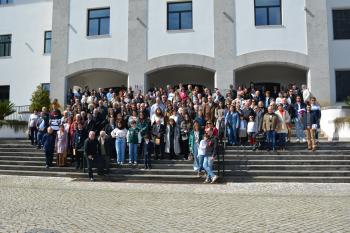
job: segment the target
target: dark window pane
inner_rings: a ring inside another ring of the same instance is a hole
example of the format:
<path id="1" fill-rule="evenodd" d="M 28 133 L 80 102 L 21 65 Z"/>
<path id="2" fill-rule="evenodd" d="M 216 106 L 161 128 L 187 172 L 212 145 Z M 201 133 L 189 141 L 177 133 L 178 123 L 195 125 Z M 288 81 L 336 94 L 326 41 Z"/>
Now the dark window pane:
<path id="1" fill-rule="evenodd" d="M 168 30 L 176 30 L 180 29 L 180 18 L 178 13 L 169 13 L 168 20 Z"/>
<path id="2" fill-rule="evenodd" d="M 51 31 L 47 31 L 46 33 L 45 31 L 45 39 L 51 39 L 51 35 L 53 33 Z"/>
<path id="3" fill-rule="evenodd" d="M 0 86 L 0 101 L 9 101 L 9 98 L 10 86 Z"/>
<path id="4" fill-rule="evenodd" d="M 336 74 L 336 101 L 338 102 L 342 102 L 348 97 L 346 96 L 350 96 L 350 71 L 337 71 Z"/>
<path id="5" fill-rule="evenodd" d="M 0 57 L 6 56 L 5 55 L 5 44 L 0 43 Z"/>
<path id="6" fill-rule="evenodd" d="M 190 2 L 186 2 L 184 3 L 168 3 L 168 8 L 169 12 L 176 11 L 191 11 L 192 9 L 192 3 Z"/>
<path id="7" fill-rule="evenodd" d="M 334 39 L 350 39 L 350 9 L 346 10 L 333 10 L 333 23 L 334 35 Z"/>
<path id="8" fill-rule="evenodd" d="M 101 18 L 100 25 L 100 35 L 102 35 L 109 34 L 110 24 L 110 19 L 108 18 L 103 18 L 102 20 Z"/>
<path id="9" fill-rule="evenodd" d="M 266 25 L 268 24 L 267 13 L 267 9 L 265 8 L 256 8 L 255 17 L 256 22 L 256 26 Z"/>
<path id="10" fill-rule="evenodd" d="M 273 8 L 269 8 L 269 25 L 279 25 L 281 24 L 281 20 L 280 7 L 271 7 Z"/>
<path id="11" fill-rule="evenodd" d="M 94 18 L 109 17 L 110 15 L 110 9 L 98 9 L 96 10 L 89 10 L 89 18 Z"/>
<path id="12" fill-rule="evenodd" d="M 93 20 L 89 20 L 89 34 L 88 34 L 89 36 L 98 35 L 99 24 L 99 20 L 97 19 L 91 19 Z"/>
<path id="13" fill-rule="evenodd" d="M 5 56 L 11 56 L 11 44 L 7 43 L 6 45 L 5 43 Z"/>
<path id="14" fill-rule="evenodd" d="M 181 14 L 181 29 L 192 29 L 192 12 L 184 12 L 182 13 Z"/>
<path id="15" fill-rule="evenodd" d="M 51 53 L 51 40 L 46 40 L 45 47 L 45 51 L 43 52 L 47 53 Z"/>
<path id="16" fill-rule="evenodd" d="M 279 6 L 280 4 L 280 0 L 255 0 L 255 5 L 258 6 Z"/>

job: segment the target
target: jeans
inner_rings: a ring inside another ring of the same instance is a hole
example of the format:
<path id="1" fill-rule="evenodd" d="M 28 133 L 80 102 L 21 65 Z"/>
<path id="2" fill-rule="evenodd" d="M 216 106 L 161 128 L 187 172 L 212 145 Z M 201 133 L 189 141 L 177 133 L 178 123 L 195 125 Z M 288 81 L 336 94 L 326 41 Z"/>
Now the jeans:
<path id="1" fill-rule="evenodd" d="M 137 146 L 138 144 L 129 143 L 129 163 L 137 163 Z"/>
<path id="2" fill-rule="evenodd" d="M 213 161 L 214 161 L 211 156 L 204 156 L 203 165 L 204 168 L 207 174 L 208 179 L 210 179 L 214 177 L 216 175 L 213 172 Z"/>
<path id="3" fill-rule="evenodd" d="M 115 144 L 117 155 L 117 163 L 124 163 L 125 159 L 125 146 L 126 142 L 125 138 L 117 138 L 115 142 Z"/>
<path id="4" fill-rule="evenodd" d="M 297 139 L 301 140 L 305 139 L 305 135 L 303 129 L 303 125 L 301 121 L 300 122 L 300 118 L 295 118 L 294 121 L 295 122 L 296 134 Z"/>
<path id="5" fill-rule="evenodd" d="M 144 152 L 144 164 L 145 168 L 151 168 L 151 155 L 150 154 L 146 152 L 145 154 Z"/>
<path id="6" fill-rule="evenodd" d="M 35 142 L 36 145 L 37 141 L 37 135 L 38 131 L 36 127 L 30 127 L 30 134 L 31 142 L 32 146 Z"/>
<path id="7" fill-rule="evenodd" d="M 283 149 L 285 149 L 286 145 L 286 135 L 288 134 L 284 133 L 278 133 L 279 146 Z"/>
<path id="8" fill-rule="evenodd" d="M 273 130 L 269 130 L 271 131 L 267 131 L 267 139 L 268 149 L 270 149 L 275 150 L 276 138 L 276 132 Z"/>
<path id="9" fill-rule="evenodd" d="M 230 144 L 232 145 L 237 144 L 237 132 L 236 128 L 235 128 L 231 126 L 229 126 L 228 129 L 228 137 L 229 135 L 228 139 L 229 143 Z"/>
<path id="10" fill-rule="evenodd" d="M 38 131 L 37 136 L 37 147 L 40 149 L 42 146 L 42 139 L 45 133 L 44 131 Z"/>

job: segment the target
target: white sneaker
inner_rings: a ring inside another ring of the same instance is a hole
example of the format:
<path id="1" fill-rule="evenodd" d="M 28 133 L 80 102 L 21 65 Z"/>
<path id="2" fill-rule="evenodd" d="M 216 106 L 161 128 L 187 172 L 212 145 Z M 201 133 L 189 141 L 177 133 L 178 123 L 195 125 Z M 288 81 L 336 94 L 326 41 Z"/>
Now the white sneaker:
<path id="1" fill-rule="evenodd" d="M 206 184 L 210 183 L 210 179 L 209 178 L 205 178 L 207 179 L 203 182 Z"/>
<path id="2" fill-rule="evenodd" d="M 215 175 L 212 180 L 211 183 L 212 184 L 216 182 L 219 178 L 217 175 Z"/>
<path id="3" fill-rule="evenodd" d="M 301 141 L 298 139 L 296 139 L 296 142 L 299 143 Z"/>
<path id="4" fill-rule="evenodd" d="M 302 142 L 306 142 L 306 139 L 304 138 L 303 137 Z"/>
<path id="5" fill-rule="evenodd" d="M 138 165 L 138 163 L 136 162 L 134 162 L 134 165 Z"/>

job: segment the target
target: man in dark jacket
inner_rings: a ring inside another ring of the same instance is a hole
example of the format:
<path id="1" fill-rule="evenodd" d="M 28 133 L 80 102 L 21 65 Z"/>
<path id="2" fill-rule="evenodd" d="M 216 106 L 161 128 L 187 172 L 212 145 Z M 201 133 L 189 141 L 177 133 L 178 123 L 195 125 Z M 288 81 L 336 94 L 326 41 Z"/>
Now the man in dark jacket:
<path id="1" fill-rule="evenodd" d="M 50 127 L 48 127 L 47 132 L 43 137 L 42 142 L 45 151 L 46 163 L 46 168 L 49 168 L 51 165 L 52 167 L 53 156 L 55 148 L 55 142 L 56 138 L 52 128 Z"/>
<path id="2" fill-rule="evenodd" d="M 307 105 L 306 109 L 306 113 L 304 114 L 303 121 L 303 126 L 307 140 L 308 148 L 308 150 L 312 150 L 315 151 L 316 149 L 315 137 L 317 128 L 318 128 L 318 113 L 315 111 L 311 110 L 311 105 Z"/>
<path id="3" fill-rule="evenodd" d="M 99 169 L 98 173 L 102 175 L 103 174 L 108 174 L 110 171 L 110 163 L 111 157 L 115 151 L 113 144 L 112 137 L 108 135 L 107 135 L 105 131 L 100 131 L 100 135 L 99 136 L 98 141 L 100 145 L 100 149 L 101 153 L 100 154 Z"/>
<path id="4" fill-rule="evenodd" d="M 76 163 L 75 168 L 78 169 L 82 169 L 83 164 L 82 161 L 83 156 L 84 148 L 83 149 L 85 139 L 87 138 L 87 133 L 85 129 L 84 130 L 83 125 L 80 121 L 78 124 L 78 127 L 75 133 L 74 132 L 73 148 L 76 158 Z"/>
<path id="5" fill-rule="evenodd" d="M 88 138 L 85 140 L 84 145 L 84 157 L 86 161 L 88 170 L 88 175 L 91 181 L 94 181 L 92 167 L 93 167 L 93 163 L 95 159 L 98 160 L 98 156 L 100 156 L 100 145 L 98 141 L 95 137 L 95 132 L 90 130 Z"/>

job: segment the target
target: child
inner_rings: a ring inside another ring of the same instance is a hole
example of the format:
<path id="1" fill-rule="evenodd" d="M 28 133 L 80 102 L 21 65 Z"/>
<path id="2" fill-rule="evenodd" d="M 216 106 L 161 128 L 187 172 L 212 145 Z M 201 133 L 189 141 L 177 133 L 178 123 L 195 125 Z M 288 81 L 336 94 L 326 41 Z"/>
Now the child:
<path id="1" fill-rule="evenodd" d="M 249 117 L 249 121 L 247 125 L 247 131 L 249 140 L 249 144 L 255 148 L 255 135 L 257 132 L 256 124 L 255 123 L 254 116 L 250 115 Z"/>
<path id="2" fill-rule="evenodd" d="M 247 137 L 247 121 L 245 120 L 243 115 L 240 115 L 239 132 L 239 138 L 241 146 L 245 146 Z"/>
<path id="3" fill-rule="evenodd" d="M 144 169 L 151 169 L 151 157 L 153 149 L 153 143 L 154 142 L 150 141 L 150 136 L 146 134 L 144 138 L 143 148 L 144 158 Z"/>
<path id="4" fill-rule="evenodd" d="M 130 166 L 132 164 L 137 165 L 137 147 L 140 142 L 141 144 L 141 136 L 140 131 L 136 126 L 136 122 L 134 119 L 131 123 L 131 129 L 130 127 L 127 133 L 127 141 L 129 145 L 129 162 Z"/>

